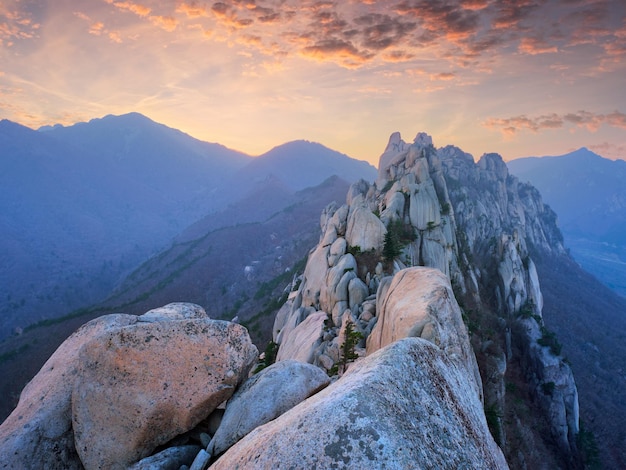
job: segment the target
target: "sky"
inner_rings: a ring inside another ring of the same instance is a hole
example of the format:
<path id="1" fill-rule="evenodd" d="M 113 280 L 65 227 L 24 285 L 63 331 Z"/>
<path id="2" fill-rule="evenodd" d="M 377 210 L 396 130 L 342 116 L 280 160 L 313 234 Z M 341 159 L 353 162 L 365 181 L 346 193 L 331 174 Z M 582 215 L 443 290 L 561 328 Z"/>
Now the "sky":
<path id="1" fill-rule="evenodd" d="M 404 140 L 411 142 L 418 132 L 430 133 L 436 146 L 455 145 L 477 158 L 485 152 L 498 152 L 507 160 L 525 156 L 560 155 L 584 146 L 608 158 L 626 158 L 626 0 L 405 0 L 325 1 L 261 0 L 203 1 L 109 0 L 0 0 L 0 116 L 35 129 L 43 125 L 67 125 L 109 115 L 137 112 L 208 142 L 216 142 L 252 155 L 260 155 L 275 146 L 298 138 L 313 141 L 376 165 L 392 131 L 400 131 Z"/>

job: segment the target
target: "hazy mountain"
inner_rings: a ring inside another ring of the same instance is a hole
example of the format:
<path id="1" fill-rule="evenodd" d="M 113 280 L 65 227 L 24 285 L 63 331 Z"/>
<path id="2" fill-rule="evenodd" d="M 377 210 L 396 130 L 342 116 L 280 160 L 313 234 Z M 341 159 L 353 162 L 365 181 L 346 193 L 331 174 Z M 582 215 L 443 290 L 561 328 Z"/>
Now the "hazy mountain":
<path id="1" fill-rule="evenodd" d="M 233 201 L 252 193 L 257 187 L 269 178 L 279 181 L 292 190 L 298 190 L 319 185 L 329 177 L 335 175 L 349 182 L 353 182 L 362 179 L 372 182 L 376 175 L 376 168 L 366 162 L 351 158 L 346 155 L 330 149 L 320 144 L 303 140 L 297 140 L 278 146 L 252 160 L 228 179 L 211 197 L 215 208 L 221 208 Z"/>
<path id="2" fill-rule="evenodd" d="M 375 168 L 314 143 L 300 142 L 280 146 L 257 159 L 217 144 L 203 142 L 135 113 L 118 116 L 109 116 L 66 127 L 60 125 L 33 130 L 8 121 L 0 122 L 0 281 L 4 287 L 0 297 L 0 340 L 13 330 L 103 299 L 121 278 L 152 254 L 168 245 L 174 236 L 209 214 L 220 213 L 218 217 L 205 219 L 203 230 L 247 220 L 263 220 L 265 201 L 278 201 L 294 191 L 319 184 L 334 173 L 353 181 L 361 177 L 372 178 Z M 223 210 L 238 200 L 254 196 L 257 202 L 246 214 Z"/>
<path id="3" fill-rule="evenodd" d="M 262 349 L 271 335 L 271 311 L 259 316 L 267 306 L 281 296 L 284 287 L 294 275 L 287 270 L 304 257 L 310 248 L 318 241 L 320 232 L 319 217 L 321 210 L 331 201 L 343 202 L 349 184 L 334 176 L 320 185 L 297 192 L 292 191 L 270 178 L 252 194 L 221 212 L 204 218 L 182 233 L 171 246 L 139 266 L 116 290 L 109 300 L 82 315 L 34 328 L 0 343 L 0 376 L 4 377 L 0 384 L 0 422 L 7 416 L 15 405 L 22 387 L 31 379 L 59 344 L 83 323 L 102 314 L 121 311 L 139 313 L 158 305 L 176 301 L 188 301 L 203 305 L 213 318 L 231 319 L 236 315 L 249 324 L 253 336 Z M 231 226 L 224 227 L 227 221 L 233 222 Z"/>
<path id="4" fill-rule="evenodd" d="M 566 243 L 575 258 L 582 266 L 615 291 L 626 296 L 626 183 L 626 162 L 621 160 L 613 161 L 604 158 L 584 148 L 571 153 L 560 156 L 522 158 L 508 162 L 509 170 L 524 181 L 529 181 L 539 189 L 546 202 L 556 211 Z"/>
<path id="5" fill-rule="evenodd" d="M 329 173 L 350 182 L 355 181 L 360 178 L 370 181 L 375 179 L 377 170 L 367 162 L 356 160 L 326 147 L 320 144 L 303 140 L 299 140 L 283 144 L 274 148 L 252 161 L 236 175 L 240 180 L 253 181 L 264 178 L 272 174 L 286 183 L 294 189 L 300 189 L 317 185 L 328 179 Z"/>

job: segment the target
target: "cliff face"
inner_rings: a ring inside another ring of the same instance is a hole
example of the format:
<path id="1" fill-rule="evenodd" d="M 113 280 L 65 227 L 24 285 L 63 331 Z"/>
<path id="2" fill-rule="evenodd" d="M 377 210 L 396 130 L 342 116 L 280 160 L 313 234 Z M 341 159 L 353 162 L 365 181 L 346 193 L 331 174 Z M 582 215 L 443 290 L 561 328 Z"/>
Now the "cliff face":
<path id="1" fill-rule="evenodd" d="M 353 184 L 343 206 L 331 205 L 323 212 L 320 223 L 322 230 L 320 242 L 311 252 L 301 282 L 277 316 L 274 327 L 274 340 L 280 344 L 278 359 L 297 358 L 320 366 L 332 373 L 346 368 L 347 359 L 373 352 L 384 336 L 396 340 L 410 335 L 425 338 L 464 365 L 469 376 L 476 376 L 474 391 L 483 402 L 491 431 L 513 467 L 580 466 L 575 438 L 578 432 L 578 396 L 571 370 L 560 355 L 558 340 L 543 325 L 542 311 L 543 299 L 532 253 L 565 254 L 561 236 L 555 224 L 555 214 L 542 203 L 539 192 L 510 175 L 499 154 L 486 154 L 476 164 L 471 156 L 452 146 L 435 149 L 429 136 L 420 132 L 410 145 L 395 132 L 381 157 L 377 181 L 371 185 L 363 181 Z M 410 266 L 434 267 L 449 279 L 451 308 L 440 301 L 449 294 L 433 289 L 415 293 L 434 275 L 428 274 L 405 289 L 399 288 Z M 535 421 L 530 425 L 524 416 L 530 409 Z M 364 339 L 354 341 L 354 330 Z M 450 312 L 458 310 L 458 323 Z"/>

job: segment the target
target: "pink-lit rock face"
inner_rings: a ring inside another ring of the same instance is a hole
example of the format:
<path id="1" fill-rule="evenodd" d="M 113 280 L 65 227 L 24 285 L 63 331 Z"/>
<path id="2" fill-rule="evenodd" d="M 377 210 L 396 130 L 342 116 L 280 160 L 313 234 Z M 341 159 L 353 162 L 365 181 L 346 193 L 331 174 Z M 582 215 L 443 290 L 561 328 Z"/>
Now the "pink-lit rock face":
<path id="1" fill-rule="evenodd" d="M 257 349 L 251 342 L 246 330 L 241 325 L 206 318 L 178 319 L 169 322 L 161 315 L 152 315 L 148 322 L 140 321 L 133 325 L 105 332 L 84 345 L 80 355 L 80 366 L 72 393 L 72 422 L 77 450 L 86 469 L 107 468 L 124 468 L 151 453 L 154 448 L 191 429 L 210 414 L 219 404 L 230 397 L 238 384 L 244 380 L 257 357 Z"/>

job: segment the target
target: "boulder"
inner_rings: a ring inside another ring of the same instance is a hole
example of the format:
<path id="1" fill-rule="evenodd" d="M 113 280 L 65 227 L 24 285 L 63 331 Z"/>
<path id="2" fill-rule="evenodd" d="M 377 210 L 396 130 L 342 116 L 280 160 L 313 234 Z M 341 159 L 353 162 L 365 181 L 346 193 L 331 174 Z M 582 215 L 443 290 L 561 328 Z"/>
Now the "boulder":
<path id="1" fill-rule="evenodd" d="M 390 283 L 380 290 L 377 306 L 378 322 L 367 339 L 367 353 L 370 354 L 383 347 L 405 337 L 421 337 L 438 346 L 453 360 L 457 361 L 464 366 L 477 397 L 482 397 L 482 384 L 476 361 L 462 317 L 461 311 L 454 296 L 448 278 L 436 268 L 413 267 L 399 271 L 392 279 Z"/>
<path id="2" fill-rule="evenodd" d="M 346 252 L 347 244 L 345 238 L 341 237 L 336 239 L 331 246 L 327 261 L 329 267 L 333 267 L 336 263 Z"/>
<path id="3" fill-rule="evenodd" d="M 237 324 L 204 318 L 182 320 L 143 322 L 109 330 L 85 343 L 80 351 L 80 364 L 72 392 L 72 423 L 77 451 L 86 469 L 122 469 L 151 454 L 156 447 L 193 428 L 204 419 L 222 402 L 230 397 L 238 384 L 244 380 L 257 357 L 257 349 L 252 344 L 245 328 Z"/>
<path id="4" fill-rule="evenodd" d="M 377 468 L 447 468 L 502 469 L 508 468 L 502 453 L 490 434 L 483 411 L 482 403 L 474 393 L 468 393 L 473 387 L 465 369 L 434 344 L 420 338 L 408 338 L 397 342 L 353 364 L 342 378 L 272 421 L 255 429 L 221 456 L 210 468 L 214 470 L 241 468 L 333 468 L 354 469 Z"/>
<path id="5" fill-rule="evenodd" d="M 388 191 L 385 197 L 385 203 L 386 207 L 381 214 L 381 219 L 385 225 L 394 220 L 402 219 L 404 213 L 405 201 L 405 197 L 403 193 L 399 191 Z"/>
<path id="6" fill-rule="evenodd" d="M 347 253 L 339 258 L 334 266 L 328 270 L 324 280 L 320 287 L 320 309 L 328 312 L 332 312 L 334 307 L 337 302 L 348 302 L 348 285 L 351 279 L 356 277 L 357 264 L 353 254 Z"/>
<path id="7" fill-rule="evenodd" d="M 255 428 L 274 419 L 328 385 L 330 380 L 327 374 L 318 367 L 292 360 L 286 360 L 274 364 L 247 380 L 237 391 L 229 401 L 220 426 L 213 438 L 212 451 L 213 455 L 219 455 Z"/>
<path id="8" fill-rule="evenodd" d="M 0 467 L 8 469 L 43 468 L 54 470 L 83 468 L 75 449 L 71 415 L 71 398 L 72 388 L 79 366 L 78 352 L 84 344 L 107 331 L 136 323 L 138 317 L 132 315 L 114 314 L 101 317 L 86 323 L 62 343 L 37 374 L 26 386 L 22 392 L 17 407 L 0 427 L 0 453 L 2 460 Z"/>
<path id="9" fill-rule="evenodd" d="M 286 318 L 279 332 L 277 326 L 277 322 L 276 320 L 274 330 L 278 331 L 275 337 L 275 342 L 281 344 L 283 343 L 285 338 L 287 338 L 296 327 L 301 323 L 311 314 L 317 311 L 314 307 L 299 307 L 290 312 Z"/>
<path id="10" fill-rule="evenodd" d="M 354 247 L 358 246 L 363 251 L 374 249 L 378 250 L 382 248 L 384 241 L 384 237 L 387 231 L 382 221 L 363 203 L 351 207 L 348 219 L 346 233 L 345 237 L 348 245 Z"/>
<path id="11" fill-rule="evenodd" d="M 283 336 L 284 340 L 280 345 L 277 355 L 277 361 L 292 359 L 302 362 L 312 363 L 314 351 L 320 343 L 324 328 L 325 322 L 328 317 L 327 313 L 322 311 L 317 311 L 310 314 L 292 330 L 287 334 Z"/>
<path id="12" fill-rule="evenodd" d="M 355 276 L 355 277 L 351 279 L 348 285 L 348 295 L 349 307 L 352 311 L 356 313 L 361 305 L 368 296 L 369 294 L 369 290 L 366 284 L 362 280 Z"/>
<path id="13" fill-rule="evenodd" d="M 307 307 L 310 306 L 318 306 L 319 302 L 320 289 L 329 267 L 327 261 L 330 250 L 330 246 L 324 246 L 320 245 L 310 252 L 303 276 L 303 280 L 300 290 L 302 294 L 302 305 Z"/>
<path id="14" fill-rule="evenodd" d="M 205 311 L 201 306 L 192 303 L 174 302 L 166 305 L 162 307 L 156 308 L 149 311 L 138 317 L 138 322 L 146 322 L 165 321 L 180 320 L 204 318 L 209 318 Z"/>
<path id="15" fill-rule="evenodd" d="M 170 447 L 156 454 L 141 460 L 127 469 L 130 470 L 179 470 L 181 466 L 192 464 L 197 454 L 202 450 L 199 446 L 193 445 L 186 445 L 184 446 Z"/>

